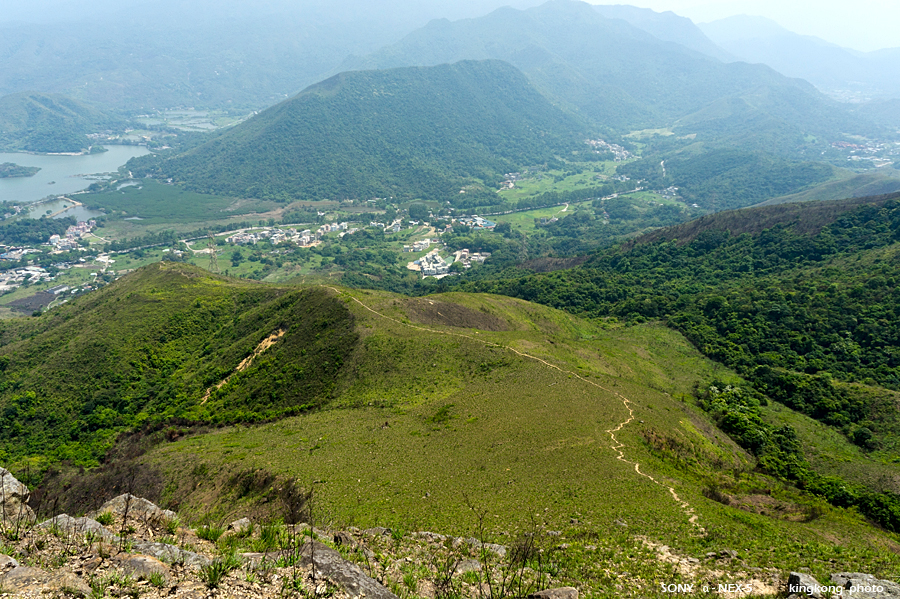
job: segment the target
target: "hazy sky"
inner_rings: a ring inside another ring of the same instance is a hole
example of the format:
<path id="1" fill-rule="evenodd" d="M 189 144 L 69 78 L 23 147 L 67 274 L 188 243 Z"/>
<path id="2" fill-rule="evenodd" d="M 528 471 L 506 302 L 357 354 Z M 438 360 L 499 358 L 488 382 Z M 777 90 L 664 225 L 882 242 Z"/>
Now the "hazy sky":
<path id="1" fill-rule="evenodd" d="M 711 21 L 738 14 L 745 14 L 770 18 L 786 28 L 797 33 L 816 36 L 845 47 L 863 51 L 892 47 L 900 47 L 900 0 L 588 0 L 595 4 L 628 4 L 652 9 L 659 12 L 669 10 L 689 18 L 698 23 Z"/>
<path id="2" fill-rule="evenodd" d="M 845 47 L 865 51 L 891 47 L 900 47 L 900 0 L 587 0 L 595 4 L 630 4 L 660 11 L 669 10 L 700 23 L 740 14 L 745 14 L 770 18 L 789 30 L 808 35 L 813 35 Z M 86 4 L 83 0 L 0 0 L 0 22 L 11 20 L 44 21 L 82 17 L 118 11 L 127 11 L 132 5 L 185 4 L 204 3 L 214 0 L 92 0 Z M 412 0 L 413 6 L 451 4 L 468 5 L 471 13 L 479 12 L 474 7 L 483 3 L 486 12 L 494 7 L 505 4 L 519 5 L 540 4 L 542 0 L 421 0 Z M 328 0 L 218 0 L 217 4 L 227 3 L 247 7 L 257 7 L 268 4 L 294 7 L 305 4 L 328 4 Z M 448 17 L 460 18 L 448 10 Z M 350 4 L 361 0 L 341 0 Z M 426 7 L 422 6 L 419 12 L 427 12 Z"/>

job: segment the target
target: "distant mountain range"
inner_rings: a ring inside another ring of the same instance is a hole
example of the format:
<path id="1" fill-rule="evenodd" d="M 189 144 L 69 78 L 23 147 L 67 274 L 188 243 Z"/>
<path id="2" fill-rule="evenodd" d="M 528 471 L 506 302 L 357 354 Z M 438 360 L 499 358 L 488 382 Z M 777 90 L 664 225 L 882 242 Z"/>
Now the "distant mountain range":
<path id="1" fill-rule="evenodd" d="M 136 175 L 147 174 L 172 178 L 190 188 L 213 193 L 272 199 L 301 199 L 396 197 L 459 198 L 464 193 L 486 193 L 492 196 L 503 174 L 525 165 L 544 163 L 558 154 L 585 151 L 589 127 L 552 105 L 513 67 L 499 61 L 467 61 L 452 65 L 345 73 L 333 77 L 182 154 L 172 157 L 149 157 L 129 163 Z"/>
<path id="2" fill-rule="evenodd" d="M 764 63 L 789 77 L 803 78 L 824 90 L 847 93 L 858 90 L 874 97 L 896 97 L 900 92 L 900 48 L 887 49 L 866 53 L 846 49 L 816 37 L 796 34 L 765 18 L 742 15 L 698 25 L 708 38 L 737 59 L 752 63 Z"/>
<path id="3" fill-rule="evenodd" d="M 118 130 L 125 127 L 126 121 L 120 117 L 92 106 L 61 95 L 26 92 L 0 97 L 0 150 L 13 151 L 28 151 L 45 153 L 80 152 L 90 146 L 90 141 L 85 135 L 109 130 Z"/>
<path id="4" fill-rule="evenodd" d="M 459 18 L 477 15 L 509 2 L 498 0 L 371 0 L 302 1 L 272 0 L 250 3 L 237 0 L 184 2 L 179 0 L 100 2 L 72 9 L 72 2 L 41 0 L 28 7 L 10 7 L 0 15 L 0 95 L 32 90 L 64 94 L 81 100 L 127 111 L 187 107 L 247 110 L 265 108 L 322 79 L 350 53 L 369 53 L 437 17 Z M 517 0 L 516 5 L 536 4 L 537 0 Z"/>
<path id="5" fill-rule="evenodd" d="M 621 132 L 647 128 L 671 127 L 680 135 L 697 134 L 697 141 L 713 145 L 733 145 L 794 153 L 807 136 L 838 138 L 844 133 L 873 134 L 878 128 L 823 95 L 808 83 L 786 77 L 765 66 L 724 62 L 680 44 L 662 40 L 620 18 L 606 18 L 602 13 L 625 17 L 669 39 L 682 39 L 691 45 L 715 53 L 713 46 L 688 20 L 626 8 L 600 8 L 569 0 L 555 0 L 528 10 L 502 8 L 482 18 L 456 21 L 439 20 L 366 57 L 347 59 L 338 70 L 438 64 L 460 60 L 493 58 L 507 61 L 522 70 L 547 96 L 601 126 Z"/>

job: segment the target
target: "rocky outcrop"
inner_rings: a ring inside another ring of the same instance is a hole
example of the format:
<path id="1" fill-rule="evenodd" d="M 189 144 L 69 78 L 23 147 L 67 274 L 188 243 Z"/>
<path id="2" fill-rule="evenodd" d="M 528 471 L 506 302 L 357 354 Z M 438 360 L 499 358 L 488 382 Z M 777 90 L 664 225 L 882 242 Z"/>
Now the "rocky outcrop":
<path id="1" fill-rule="evenodd" d="M 9 471 L 4 468 L 0 467 L 0 526 L 9 527 L 28 525 L 34 522 L 35 517 L 33 512 L 27 504 L 29 496 L 29 489 L 14 477 Z"/>
<path id="2" fill-rule="evenodd" d="M 98 509 L 94 514 L 110 513 L 120 518 L 126 518 L 156 526 L 162 526 L 169 522 L 176 520 L 177 516 L 173 511 L 161 509 L 150 501 L 127 493 L 109 500 Z"/>
<path id="3" fill-rule="evenodd" d="M 59 572 L 53 573 L 37 568 L 20 566 L 0 576 L 0 587 L 19 596 L 32 593 L 45 593 L 49 591 L 78 596 L 88 596 L 92 593 L 90 586 L 77 576 L 68 572 Z"/>
<path id="4" fill-rule="evenodd" d="M 35 529 L 56 532 L 66 535 L 91 535 L 95 538 L 107 543 L 117 543 L 120 539 L 97 521 L 86 517 L 74 518 L 66 514 L 62 514 L 45 521 L 37 525 Z"/>
<path id="5" fill-rule="evenodd" d="M 306 543 L 301 549 L 302 563 L 316 573 L 339 587 L 353 597 L 365 597 L 369 599 L 398 599 L 395 595 L 385 587 L 368 576 L 355 564 L 346 560 L 336 551 L 317 541 L 312 541 Z"/>

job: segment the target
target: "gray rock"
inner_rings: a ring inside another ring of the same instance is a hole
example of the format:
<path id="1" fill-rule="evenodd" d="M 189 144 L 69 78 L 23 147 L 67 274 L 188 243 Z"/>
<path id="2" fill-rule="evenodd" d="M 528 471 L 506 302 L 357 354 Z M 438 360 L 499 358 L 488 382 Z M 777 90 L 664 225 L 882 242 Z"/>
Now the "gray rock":
<path id="1" fill-rule="evenodd" d="M 35 527 L 40 530 L 57 530 L 64 535 L 83 535 L 90 533 L 100 540 L 110 544 L 119 542 L 120 538 L 116 535 L 112 533 L 97 521 L 86 517 L 74 518 L 66 514 L 61 514 L 51 519 L 43 522 Z"/>
<path id="2" fill-rule="evenodd" d="M 0 577 L 0 587 L 15 593 L 26 593 L 32 591 L 57 591 L 68 590 L 80 595 L 88 595 L 92 592 L 90 586 L 72 573 L 61 573 L 53 574 L 37 568 L 19 566 Z"/>
<path id="3" fill-rule="evenodd" d="M 349 533 L 343 531 L 339 531 L 334 534 L 333 541 L 337 546 L 352 547 L 356 544 L 353 538 Z"/>
<path id="4" fill-rule="evenodd" d="M 789 576 L 788 585 L 788 592 L 792 594 L 797 594 L 803 597 L 811 597 L 819 599 L 824 596 L 816 590 L 821 587 L 820 583 L 813 577 L 808 574 L 796 572 L 791 572 Z"/>
<path id="5" fill-rule="evenodd" d="M 152 556 L 142 555 L 120 554 L 119 565 L 126 574 L 131 574 L 134 578 L 149 580 L 151 575 L 156 574 L 160 574 L 167 582 L 170 578 L 170 570 L 168 566 Z"/>
<path id="6" fill-rule="evenodd" d="M 34 513 L 27 504 L 30 494 L 28 488 L 20 482 L 5 468 L 0 467 L 0 524 L 9 526 L 22 525 L 30 525 L 35 519 Z"/>
<path id="7" fill-rule="evenodd" d="M 880 580 L 869 574 L 861 573 L 836 573 L 831 576 L 831 580 L 834 585 L 849 590 L 842 595 L 856 599 L 900 599 L 900 584 L 885 580 Z"/>
<path id="8" fill-rule="evenodd" d="M 457 574 L 462 574 L 468 572 L 480 572 L 482 569 L 482 564 L 477 560 L 471 559 L 469 560 L 465 560 L 457 564 L 455 570 Z"/>
<path id="9" fill-rule="evenodd" d="M 11 557 L 6 555 L 0 554 L 0 571 L 2 571 L 15 568 L 19 566 L 18 561 Z"/>
<path id="10" fill-rule="evenodd" d="M 190 568 L 200 568 L 209 564 L 210 560 L 203 556 L 193 552 L 181 549 L 172 545 L 161 543 L 142 541 L 133 542 L 132 548 L 136 551 L 170 564 L 181 563 Z"/>
<path id="11" fill-rule="evenodd" d="M 314 566 L 317 575 L 322 576 L 339 587 L 351 596 L 358 597 L 364 596 L 368 599 L 399 599 L 395 595 L 382 585 L 368 576 L 356 565 L 343 559 L 339 553 L 316 541 L 306 543 L 301 549 L 301 561 L 304 566 Z"/>
<path id="12" fill-rule="evenodd" d="M 533 593 L 528 595 L 528 599 L 578 599 L 579 595 L 578 590 L 573 587 L 562 587 L 560 588 L 548 589 Z"/>
<path id="13" fill-rule="evenodd" d="M 473 538 L 469 538 L 464 541 L 479 550 L 483 549 L 494 553 L 502 558 L 506 556 L 507 552 L 507 547 L 498 544 L 488 543 L 483 543 L 477 539 Z"/>
<path id="14" fill-rule="evenodd" d="M 110 500 L 104 504 L 96 513 L 110 512 L 120 517 L 124 517 L 127 510 L 128 518 L 158 526 L 164 525 L 178 516 L 170 510 L 164 510 L 147 500 L 126 493 Z"/>
<path id="15" fill-rule="evenodd" d="M 249 518 L 244 517 L 229 524 L 227 531 L 239 535 L 245 534 L 252 529 L 252 524 Z"/>

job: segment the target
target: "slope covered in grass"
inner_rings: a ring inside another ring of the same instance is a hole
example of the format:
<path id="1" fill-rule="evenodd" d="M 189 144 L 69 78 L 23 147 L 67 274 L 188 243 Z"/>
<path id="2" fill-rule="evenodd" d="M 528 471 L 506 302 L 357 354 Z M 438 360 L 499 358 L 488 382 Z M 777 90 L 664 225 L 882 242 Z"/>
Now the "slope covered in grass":
<path id="1" fill-rule="evenodd" d="M 708 570 L 683 571 L 658 555 L 660 542 L 685 559 L 729 549 L 742 558 L 714 576 L 773 582 L 786 569 L 809 568 L 821 575 L 838 560 L 843 568 L 890 575 L 899 567 L 889 550 L 899 547 L 894 536 L 870 525 L 853 509 L 832 508 L 818 498 L 755 470 L 757 460 L 718 428 L 694 393 L 712 380 L 745 386 L 737 375 L 707 359 L 676 332 L 656 323 L 629 326 L 581 319 L 558 310 L 507 297 L 456 292 L 420 298 L 326 286 L 291 288 L 224 279 L 185 265 L 165 263 L 137 271 L 98 293 L 3 330 L 4 410 L 15 410 L 4 430 L 4 460 L 20 473 L 36 461 L 96 457 L 118 433 L 142 426 L 156 444 L 135 458 L 131 436 L 108 453 L 99 474 L 73 472 L 47 480 L 61 482 L 61 497 L 80 488 L 89 503 L 126 486 L 180 510 L 184 517 L 218 521 L 249 513 L 258 521 L 282 515 L 278 490 L 287 479 L 316 490 L 317 522 L 469 534 L 475 513 L 485 513 L 485 535 L 506 545 L 530 526 L 561 532 L 574 551 L 555 566 L 557 579 L 605 597 L 625 583 L 633 596 L 653 596 L 662 581 L 700 579 Z M 236 423 L 210 430 L 190 425 Z"/>
<path id="2" fill-rule="evenodd" d="M 327 403 L 343 360 L 357 339 L 348 311 L 320 290 L 267 287 L 216 277 L 194 267 L 163 262 L 145 268 L 103 289 L 37 319 L 3 322 L 0 356 L 0 406 L 6 424 L 0 430 L 0 452 L 6 462 L 27 457 L 52 462 L 63 460 L 86 465 L 94 464 L 121 432 L 174 420 L 201 422 L 250 421 L 279 416 Z M 280 335 L 279 342 L 237 372 L 237 366 L 272 335 Z"/>
<path id="3" fill-rule="evenodd" d="M 825 569 L 837 555 L 842 564 L 885 573 L 894 569 L 884 549 L 896 546 L 892 535 L 873 530 L 852 510 L 834 509 L 778 480 L 754 473 L 753 461 L 706 417 L 689 394 L 695 382 L 716 377 L 743 384 L 735 375 L 706 360 L 678 334 L 657 324 L 623 327 L 587 322 L 550 309 L 507 298 L 450 293 L 411 300 L 379 292 L 335 290 L 344 299 L 362 334 L 362 342 L 347 367 L 354 373 L 341 388 L 341 407 L 251 428 L 228 428 L 159 446 L 141 459 L 143 467 L 159 471 L 168 483 L 160 498 L 187 513 L 224 520 L 248 510 L 261 519 L 278 514 L 277 479 L 292 479 L 316 489 L 317 520 L 339 526 L 390 526 L 394 531 L 427 530 L 466 535 L 476 522 L 472 507 L 486 512 L 487 533 L 495 542 L 512 543 L 516 533 L 532 526 L 561 531 L 573 554 L 559 562 L 559 579 L 599 596 L 655 596 L 661 581 L 692 577 L 659 559 L 644 541 L 668 544 L 678 555 L 699 557 L 727 548 L 739 551 L 742 561 L 722 576 L 764 579 L 790 568 Z M 592 556 L 585 545 L 611 552 Z M 609 545 L 611 540 L 629 549 L 622 554 Z M 729 505 L 713 489 L 729 495 Z"/>

